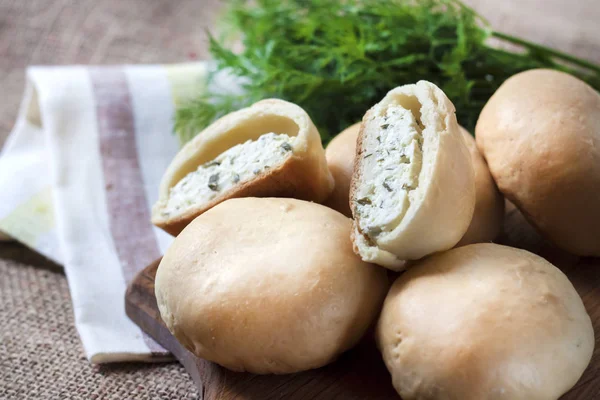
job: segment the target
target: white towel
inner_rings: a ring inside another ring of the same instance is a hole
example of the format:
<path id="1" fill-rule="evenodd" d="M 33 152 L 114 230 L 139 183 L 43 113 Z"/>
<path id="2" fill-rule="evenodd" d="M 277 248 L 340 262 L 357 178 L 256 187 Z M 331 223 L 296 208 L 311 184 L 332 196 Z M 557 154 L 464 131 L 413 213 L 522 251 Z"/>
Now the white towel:
<path id="1" fill-rule="evenodd" d="M 167 66 L 63 67 L 32 67 L 27 70 L 27 85 L 16 124 L 0 155 L 0 230 L 64 266 L 73 302 L 76 325 L 87 356 L 92 363 L 138 360 L 152 361 L 164 359 L 168 354 L 126 317 L 124 306 L 124 295 L 127 284 L 138 271 L 162 255 L 172 238 L 150 224 L 150 208 L 157 197 L 160 178 L 178 149 L 179 143 L 172 131 L 173 114 L 177 103 L 204 88 L 205 63 Z"/>

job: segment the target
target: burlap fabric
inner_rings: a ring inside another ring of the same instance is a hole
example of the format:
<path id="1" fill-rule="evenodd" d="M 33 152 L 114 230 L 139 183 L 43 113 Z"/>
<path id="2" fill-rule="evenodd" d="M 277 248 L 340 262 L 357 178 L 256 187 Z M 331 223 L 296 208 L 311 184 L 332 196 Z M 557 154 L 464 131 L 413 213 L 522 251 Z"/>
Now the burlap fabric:
<path id="1" fill-rule="evenodd" d="M 78 64 L 166 63 L 206 58 L 206 30 L 218 11 L 218 0 L 0 0 L 0 147 L 12 128 L 24 87 L 24 70 L 27 65 L 54 64 Z M 177 363 L 147 365 L 136 363 L 116 365 L 91 366 L 85 358 L 74 326 L 73 313 L 66 280 L 61 268 L 17 244 L 0 244 L 0 399 L 115 399 L 199 399 L 198 392 L 183 368 Z"/>
<path id="2" fill-rule="evenodd" d="M 28 64 L 101 64 L 182 62 L 206 56 L 205 28 L 213 21 L 218 7 L 218 0 L 0 0 L 0 146 L 12 127 L 23 89 L 23 71 Z M 149 365 L 139 364 L 92 366 L 85 359 L 73 323 L 73 314 L 66 280 L 60 268 L 16 244 L 0 244 L 0 399 L 120 399 L 183 399 L 198 398 L 198 393 L 184 370 L 176 363 Z M 489 0 L 468 0 L 496 26 L 502 30 L 547 44 L 600 63 L 600 48 L 598 44 L 600 5 L 597 0 L 574 0 L 566 7 L 563 0 L 513 0 L 501 2 Z"/>
<path id="3" fill-rule="evenodd" d="M 74 326 L 73 313 L 66 280 L 58 267 L 33 255 L 17 245 L 3 245 L 0 269 L 0 399 L 109 399 L 113 400 L 134 399 L 198 399 L 199 394 L 187 374 L 179 364 L 141 364 L 137 363 L 97 366 L 90 365 L 84 355 Z"/>

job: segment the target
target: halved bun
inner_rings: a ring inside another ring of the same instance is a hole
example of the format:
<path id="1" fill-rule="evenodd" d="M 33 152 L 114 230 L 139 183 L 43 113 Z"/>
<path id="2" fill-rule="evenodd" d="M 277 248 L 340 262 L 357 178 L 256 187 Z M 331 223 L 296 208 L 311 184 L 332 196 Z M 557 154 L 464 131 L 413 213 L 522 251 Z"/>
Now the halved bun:
<path id="1" fill-rule="evenodd" d="M 159 199 L 152 209 L 152 222 L 169 233 L 176 235 L 196 217 L 226 199 L 240 197 L 291 197 L 318 202 L 324 201 L 332 191 L 334 184 L 333 179 L 328 169 L 319 133 L 306 112 L 297 105 L 277 99 L 259 101 L 250 107 L 228 114 L 208 127 L 182 148 L 165 172 L 159 190 Z M 224 173 L 233 178 L 227 180 L 225 188 L 221 189 L 220 175 Z M 241 179 L 235 168 L 240 168 L 247 176 L 250 169 L 254 171 L 251 177 Z M 220 165 L 228 151 L 237 153 L 238 161 L 232 156 L 226 159 L 228 164 Z M 202 168 L 220 168 L 215 174 L 208 176 Z M 272 165 L 264 162 L 265 157 L 271 157 Z M 265 143 L 260 154 L 261 142 Z M 282 146 L 274 151 L 276 145 Z M 200 189 L 197 182 L 202 182 Z"/>
<path id="2" fill-rule="evenodd" d="M 351 186 L 350 204 L 354 218 L 354 229 L 353 240 L 355 251 L 365 260 L 396 270 L 404 267 L 404 260 L 415 260 L 435 252 L 449 249 L 456 245 L 465 233 L 472 218 L 475 202 L 475 190 L 473 166 L 456 119 L 454 106 L 442 91 L 431 82 L 421 81 L 416 84 L 401 86 L 389 92 L 382 101 L 369 110 L 364 116 L 357 143 L 357 152 Z"/>

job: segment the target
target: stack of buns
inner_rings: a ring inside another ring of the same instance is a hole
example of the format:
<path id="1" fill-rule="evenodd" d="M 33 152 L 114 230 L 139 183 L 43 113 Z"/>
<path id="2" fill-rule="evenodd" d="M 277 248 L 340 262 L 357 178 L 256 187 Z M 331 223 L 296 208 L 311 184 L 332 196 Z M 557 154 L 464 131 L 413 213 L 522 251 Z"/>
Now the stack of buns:
<path id="1" fill-rule="evenodd" d="M 558 245 L 579 255 L 599 255 L 600 215 L 581 207 L 600 203 L 600 113 L 600 96 L 585 84 L 566 74 L 536 69 L 508 79 L 485 107 L 476 128 L 476 140 L 457 123 L 453 104 L 436 85 L 424 81 L 397 87 L 365 113 L 363 120 L 342 132 L 324 150 L 316 127 L 302 108 L 281 100 L 265 100 L 219 119 L 184 147 L 165 173 L 152 217 L 156 225 L 177 236 L 160 263 L 156 278 L 156 297 L 163 320 L 176 338 L 194 354 L 230 369 L 263 374 L 291 373 L 324 366 L 358 343 L 371 326 L 393 384 L 403 399 L 556 399 L 575 385 L 590 361 L 595 341 L 590 318 L 574 287 L 560 270 L 539 256 L 526 251 L 491 243 L 501 233 L 506 195 L 542 233 Z M 392 284 L 386 270 L 404 271 Z M 564 96 L 568 86 L 577 93 Z"/>

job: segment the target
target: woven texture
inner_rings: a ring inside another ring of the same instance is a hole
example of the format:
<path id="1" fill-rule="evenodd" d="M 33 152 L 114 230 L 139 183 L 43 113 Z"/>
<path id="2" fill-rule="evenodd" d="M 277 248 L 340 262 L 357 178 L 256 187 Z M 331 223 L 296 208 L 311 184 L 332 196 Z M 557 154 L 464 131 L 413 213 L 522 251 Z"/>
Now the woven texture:
<path id="1" fill-rule="evenodd" d="M 182 62 L 206 57 L 206 39 L 204 31 L 216 14 L 218 0 L 0 0 L 0 146 L 12 127 L 24 86 L 24 69 L 27 65 L 52 64 L 101 64 Z M 82 399 L 198 399 L 198 393 L 185 371 L 176 363 L 151 365 L 135 364 L 94 367 L 86 361 L 74 326 L 73 313 L 65 277 L 58 267 L 18 245 L 0 243 L 0 399 Z M 502 2 L 487 0 L 468 0 L 499 29 L 541 42 L 600 63 L 600 47 L 597 42 L 600 5 L 596 0 L 574 0 L 566 6 L 564 0 L 513 0 Z"/>
<path id="2" fill-rule="evenodd" d="M 89 364 L 85 357 L 74 325 L 73 312 L 66 279 L 60 268 L 18 244 L 0 244 L 0 399 L 55 399 L 59 400 L 115 399 L 197 399 L 200 395 L 180 364 L 126 364 L 97 367 Z M 0 0 L 0 147 L 12 128 L 24 87 L 24 70 L 27 65 L 54 64 L 102 64 L 182 62 L 206 57 L 206 29 L 218 11 L 218 0 Z"/>
<path id="3" fill-rule="evenodd" d="M 219 0 L 0 0 L 0 146 L 12 127 L 24 87 L 24 69 L 29 65 L 156 63 L 173 63 L 206 58 L 207 41 L 205 31 L 218 13 Z"/>
<path id="4" fill-rule="evenodd" d="M 58 268 L 14 244 L 1 246 L 3 259 L 0 263 L 0 399 L 69 399 L 109 399 L 113 400 L 132 399 L 199 399 L 199 394 L 190 378 L 178 363 L 159 364 L 142 364 L 136 363 L 101 366 L 91 366 L 85 357 L 74 326 L 73 313 L 66 280 Z M 35 267 L 11 260 L 10 258 L 20 259 L 36 265 Z"/>

